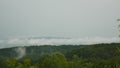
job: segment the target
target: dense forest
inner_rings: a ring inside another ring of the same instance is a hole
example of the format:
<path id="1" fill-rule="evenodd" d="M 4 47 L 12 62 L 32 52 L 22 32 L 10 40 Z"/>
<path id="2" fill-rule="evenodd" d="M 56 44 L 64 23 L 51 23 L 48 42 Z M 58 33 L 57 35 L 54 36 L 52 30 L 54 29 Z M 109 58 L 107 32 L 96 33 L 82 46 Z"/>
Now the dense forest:
<path id="1" fill-rule="evenodd" d="M 113 43 L 109 44 L 103 44 L 85 45 L 62 45 L 58 46 L 54 45 L 54 46 L 47 45 L 37 46 L 38 45 L 30 46 L 18 47 L 8 48 L 0 49 L 0 68 L 120 68 L 120 44 L 118 43 Z"/>

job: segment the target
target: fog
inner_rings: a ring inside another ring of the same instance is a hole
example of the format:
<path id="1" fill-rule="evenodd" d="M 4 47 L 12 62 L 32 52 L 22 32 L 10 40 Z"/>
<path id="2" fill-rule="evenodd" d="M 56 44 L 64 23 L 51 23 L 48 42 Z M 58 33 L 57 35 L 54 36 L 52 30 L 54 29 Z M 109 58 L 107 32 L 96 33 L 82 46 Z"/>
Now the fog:
<path id="1" fill-rule="evenodd" d="M 24 47 L 19 47 L 15 49 L 15 51 L 17 54 L 16 59 L 18 59 L 23 58 L 26 54 L 26 48 Z"/>
<path id="2" fill-rule="evenodd" d="M 36 45 L 34 46 L 38 45 L 36 46 L 45 45 L 88 45 L 93 44 L 108 43 L 118 43 L 120 39 L 116 37 L 96 37 L 92 38 L 94 37 L 90 38 L 89 37 L 83 38 L 53 38 L 55 37 L 51 38 L 46 38 L 42 37 L 44 38 L 32 38 L 26 39 L 28 38 L 24 39 L 23 38 L 21 39 L 22 38 L 17 38 L 4 40 L 0 40 L 1 41 L 0 44 L 4 46 L 1 46 L 0 48 L 12 47 L 23 46 L 31 46 L 31 45 L 33 46 Z"/>
<path id="3" fill-rule="evenodd" d="M 18 37 L 19 36 L 55 36 L 60 37 L 58 36 L 65 37 L 79 38 L 84 37 L 93 37 L 93 38 L 97 36 L 98 37 L 114 37 L 118 36 L 117 21 L 116 21 L 120 16 L 120 0 L 0 0 L 0 39 L 6 38 L 12 36 Z"/>

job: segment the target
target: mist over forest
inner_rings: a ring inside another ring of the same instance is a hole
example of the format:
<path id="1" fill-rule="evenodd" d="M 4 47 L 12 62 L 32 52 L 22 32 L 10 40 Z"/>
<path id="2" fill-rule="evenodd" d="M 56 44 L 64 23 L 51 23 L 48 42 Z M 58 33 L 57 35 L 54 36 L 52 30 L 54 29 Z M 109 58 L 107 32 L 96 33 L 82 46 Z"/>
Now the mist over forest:
<path id="1" fill-rule="evenodd" d="M 120 0 L 0 0 L 0 68 L 120 68 Z"/>

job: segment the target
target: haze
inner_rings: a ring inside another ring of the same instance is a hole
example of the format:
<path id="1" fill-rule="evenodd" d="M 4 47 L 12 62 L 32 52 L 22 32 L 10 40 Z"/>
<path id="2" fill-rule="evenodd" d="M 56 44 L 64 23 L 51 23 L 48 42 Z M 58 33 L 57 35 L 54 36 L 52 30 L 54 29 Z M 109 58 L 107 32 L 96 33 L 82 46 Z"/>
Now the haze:
<path id="1" fill-rule="evenodd" d="M 120 17 L 120 0 L 0 0 L 0 39 L 3 39 L 9 37 L 14 37 L 25 36 L 23 37 L 30 36 L 38 36 L 42 37 L 42 36 L 69 37 L 75 38 L 82 37 L 117 37 L 118 35 L 118 31 L 117 27 L 118 23 L 117 23 L 116 19 Z"/>

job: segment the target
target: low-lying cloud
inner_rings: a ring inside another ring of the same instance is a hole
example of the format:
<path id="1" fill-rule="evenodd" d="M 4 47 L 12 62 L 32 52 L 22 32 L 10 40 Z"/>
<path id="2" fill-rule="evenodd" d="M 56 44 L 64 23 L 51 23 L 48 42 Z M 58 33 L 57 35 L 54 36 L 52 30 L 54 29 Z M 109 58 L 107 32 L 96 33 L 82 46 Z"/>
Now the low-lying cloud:
<path id="1" fill-rule="evenodd" d="M 24 47 L 19 47 L 15 49 L 15 50 L 17 54 L 16 60 L 17 59 L 23 58 L 26 54 L 26 48 Z"/>
<path id="2" fill-rule="evenodd" d="M 92 44 L 107 43 L 115 43 L 119 42 L 119 38 L 114 37 L 110 38 L 100 37 L 95 37 L 93 38 L 52 38 L 48 39 L 46 38 L 42 38 L 38 39 L 40 38 L 34 39 L 36 38 L 26 39 L 14 39 L 2 40 L 1 39 L 0 44 L 6 44 L 16 46 L 20 46 L 18 45 L 23 46 L 26 45 L 24 46 L 35 45 L 63 45 L 63 44 L 67 45 L 71 44 L 72 45 L 87 44 Z M 4 47 L 6 47 L 5 45 Z"/>

